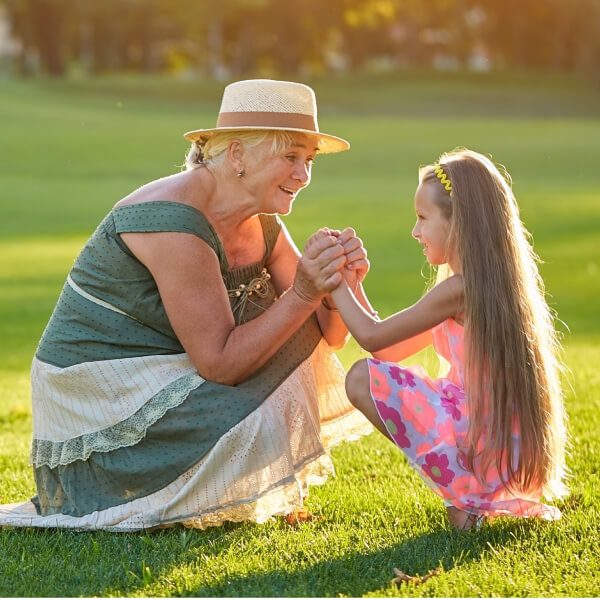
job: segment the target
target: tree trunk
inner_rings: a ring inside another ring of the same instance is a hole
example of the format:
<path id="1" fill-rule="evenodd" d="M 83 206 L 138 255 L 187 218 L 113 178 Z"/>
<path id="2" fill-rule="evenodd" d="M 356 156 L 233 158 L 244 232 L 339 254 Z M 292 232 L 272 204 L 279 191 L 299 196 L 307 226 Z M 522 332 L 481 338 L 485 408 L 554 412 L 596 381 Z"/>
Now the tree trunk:
<path id="1" fill-rule="evenodd" d="M 47 74 L 53 76 L 63 76 L 65 71 L 65 60 L 62 42 L 65 26 L 66 13 L 68 9 L 63 2 L 57 2 L 53 0 L 28 0 L 30 20 L 33 40 L 38 52 L 43 71 Z"/>

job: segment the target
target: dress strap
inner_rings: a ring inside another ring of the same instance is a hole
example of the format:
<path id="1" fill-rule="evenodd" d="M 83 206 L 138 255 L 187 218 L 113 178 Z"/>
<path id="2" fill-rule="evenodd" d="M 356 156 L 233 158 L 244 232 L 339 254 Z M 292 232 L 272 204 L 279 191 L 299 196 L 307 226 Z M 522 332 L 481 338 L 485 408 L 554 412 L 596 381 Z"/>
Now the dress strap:
<path id="1" fill-rule="evenodd" d="M 261 221 L 266 249 L 265 259 L 269 258 L 278 238 L 282 225 L 281 221 L 278 215 L 260 214 L 259 216 Z"/>
<path id="2" fill-rule="evenodd" d="M 177 232 L 193 234 L 205 241 L 217 254 L 222 271 L 226 264 L 225 253 L 218 237 L 211 225 L 204 215 L 194 207 L 179 202 L 169 201 L 149 201 L 136 204 L 125 205 L 113 209 L 112 215 L 116 233 L 167 232 Z"/>

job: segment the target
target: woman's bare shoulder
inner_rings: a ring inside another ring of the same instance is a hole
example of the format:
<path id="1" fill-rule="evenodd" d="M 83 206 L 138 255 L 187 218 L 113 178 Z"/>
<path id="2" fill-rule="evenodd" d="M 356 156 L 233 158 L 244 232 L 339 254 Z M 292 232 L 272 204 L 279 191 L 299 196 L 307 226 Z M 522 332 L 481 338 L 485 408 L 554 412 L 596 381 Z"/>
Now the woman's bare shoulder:
<path id="1" fill-rule="evenodd" d="M 117 202 L 114 208 L 125 206 L 156 201 L 170 201 L 185 204 L 194 205 L 190 179 L 186 172 L 182 172 L 167 176 L 147 183 L 138 188 Z"/>

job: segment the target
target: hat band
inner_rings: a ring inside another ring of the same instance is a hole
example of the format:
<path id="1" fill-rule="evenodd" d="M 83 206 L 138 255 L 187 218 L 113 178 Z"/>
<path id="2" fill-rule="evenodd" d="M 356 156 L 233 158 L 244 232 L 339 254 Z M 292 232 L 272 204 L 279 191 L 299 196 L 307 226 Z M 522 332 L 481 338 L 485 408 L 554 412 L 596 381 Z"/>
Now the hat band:
<path id="1" fill-rule="evenodd" d="M 313 116 L 299 113 L 265 112 L 260 112 L 223 112 L 219 114 L 217 121 L 217 127 L 253 127 L 303 129 L 319 133 L 318 126 Z"/>

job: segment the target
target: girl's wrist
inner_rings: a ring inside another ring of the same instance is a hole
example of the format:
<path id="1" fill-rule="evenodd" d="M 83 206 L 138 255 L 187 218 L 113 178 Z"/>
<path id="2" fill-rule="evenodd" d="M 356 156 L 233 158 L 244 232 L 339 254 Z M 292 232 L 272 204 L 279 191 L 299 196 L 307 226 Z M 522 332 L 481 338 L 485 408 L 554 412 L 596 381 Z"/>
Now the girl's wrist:
<path id="1" fill-rule="evenodd" d="M 327 297 L 323 297 L 321 301 L 322 306 L 327 310 L 331 312 L 339 312 L 339 310 L 336 306 L 331 304 L 328 300 Z"/>

